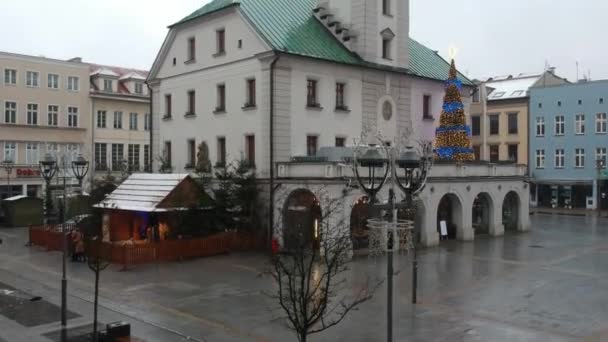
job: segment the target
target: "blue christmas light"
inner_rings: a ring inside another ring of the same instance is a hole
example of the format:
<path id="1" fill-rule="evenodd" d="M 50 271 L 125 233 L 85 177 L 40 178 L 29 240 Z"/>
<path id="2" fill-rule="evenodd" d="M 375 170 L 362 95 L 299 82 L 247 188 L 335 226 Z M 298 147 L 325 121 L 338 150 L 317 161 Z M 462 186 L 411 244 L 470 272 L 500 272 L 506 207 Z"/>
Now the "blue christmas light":
<path id="1" fill-rule="evenodd" d="M 444 103 L 443 108 L 444 112 L 449 113 L 453 113 L 463 109 L 465 108 L 461 102 L 447 102 L 449 103 Z"/>
<path id="2" fill-rule="evenodd" d="M 459 154 L 467 154 L 474 153 L 474 150 L 470 148 L 456 147 L 442 147 L 441 148 L 437 148 L 434 152 L 438 155 L 440 159 L 453 159 L 454 155 Z"/>
<path id="3" fill-rule="evenodd" d="M 447 88 L 452 85 L 456 86 L 458 90 L 461 90 L 462 86 L 462 81 L 461 81 L 458 79 L 453 79 L 455 80 L 448 79 L 445 83 L 445 87 Z"/>

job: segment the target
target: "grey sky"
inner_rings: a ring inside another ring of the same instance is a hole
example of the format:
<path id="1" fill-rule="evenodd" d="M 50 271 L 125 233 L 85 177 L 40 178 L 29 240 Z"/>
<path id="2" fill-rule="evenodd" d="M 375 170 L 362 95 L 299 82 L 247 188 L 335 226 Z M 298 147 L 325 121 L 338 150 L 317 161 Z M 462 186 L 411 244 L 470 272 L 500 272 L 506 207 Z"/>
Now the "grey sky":
<path id="1" fill-rule="evenodd" d="M 514 0 L 506 1 L 484 0 L 411 0 L 411 37 L 447 56 L 450 45 L 458 49 L 457 59 L 458 67 L 470 77 L 474 77 L 542 71 L 546 61 L 557 68 L 557 73 L 572 80 L 576 78 L 576 61 L 580 62 L 580 75 L 591 70 L 592 79 L 608 78 L 608 67 L 604 61 L 608 53 L 608 48 L 603 44 L 605 31 L 604 17 L 608 10 L 608 0 Z M 65 59 L 78 56 L 92 62 L 149 69 L 167 31 L 166 26 L 178 20 L 204 4 L 207 0 L 19 0 L 15 1 L 2 1 L 0 27 L 0 50 Z"/>

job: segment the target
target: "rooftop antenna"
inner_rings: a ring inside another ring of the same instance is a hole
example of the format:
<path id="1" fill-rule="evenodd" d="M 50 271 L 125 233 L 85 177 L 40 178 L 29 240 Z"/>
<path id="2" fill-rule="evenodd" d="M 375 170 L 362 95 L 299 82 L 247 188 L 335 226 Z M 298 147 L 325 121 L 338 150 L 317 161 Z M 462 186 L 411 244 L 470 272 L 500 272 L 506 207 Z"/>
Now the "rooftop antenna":
<path id="1" fill-rule="evenodd" d="M 576 61 L 576 82 L 580 81 L 579 80 L 579 63 L 580 62 Z"/>

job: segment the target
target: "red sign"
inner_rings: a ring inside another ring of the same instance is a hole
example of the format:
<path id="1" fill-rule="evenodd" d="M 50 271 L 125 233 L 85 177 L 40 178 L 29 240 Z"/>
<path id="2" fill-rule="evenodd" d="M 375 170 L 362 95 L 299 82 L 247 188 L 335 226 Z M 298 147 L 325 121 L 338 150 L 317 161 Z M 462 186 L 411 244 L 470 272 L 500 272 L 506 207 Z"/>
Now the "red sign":
<path id="1" fill-rule="evenodd" d="M 20 169 L 16 169 L 16 176 L 19 178 L 32 178 L 41 177 L 41 173 L 39 169 L 31 168 L 22 168 Z"/>

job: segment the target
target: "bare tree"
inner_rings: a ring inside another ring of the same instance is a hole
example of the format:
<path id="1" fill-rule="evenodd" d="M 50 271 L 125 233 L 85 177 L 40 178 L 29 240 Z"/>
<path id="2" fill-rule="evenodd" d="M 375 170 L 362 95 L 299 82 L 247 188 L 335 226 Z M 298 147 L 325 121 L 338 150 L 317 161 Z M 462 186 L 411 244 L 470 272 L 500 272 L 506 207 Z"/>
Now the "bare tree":
<path id="1" fill-rule="evenodd" d="M 289 328 L 296 333 L 299 342 L 306 342 L 309 335 L 321 332 L 338 324 L 351 312 L 361 304 L 371 299 L 374 292 L 382 281 L 371 282 L 369 277 L 355 291 L 349 277 L 349 268 L 352 250 L 349 230 L 345 225 L 341 213 L 344 203 L 344 198 L 332 199 L 322 193 L 319 201 L 313 202 L 320 209 L 316 218 L 318 225 L 306 227 L 306 223 L 311 221 L 303 219 L 278 220 L 278 222 L 284 221 L 289 225 L 275 231 L 282 242 L 282 250 L 272 257 L 267 272 L 276 283 L 276 292 L 268 295 L 277 302 Z M 314 216 L 314 208 L 299 207 L 294 209 Z"/>

